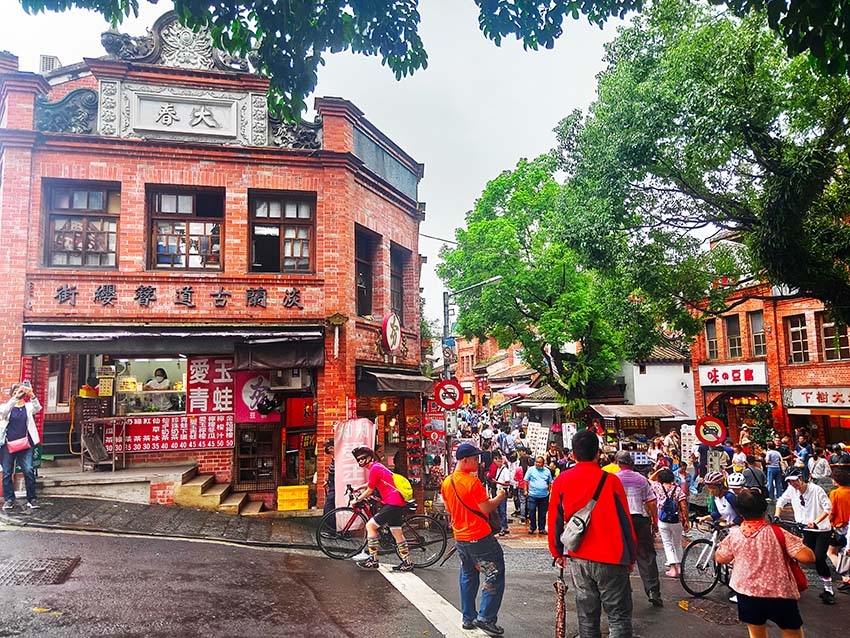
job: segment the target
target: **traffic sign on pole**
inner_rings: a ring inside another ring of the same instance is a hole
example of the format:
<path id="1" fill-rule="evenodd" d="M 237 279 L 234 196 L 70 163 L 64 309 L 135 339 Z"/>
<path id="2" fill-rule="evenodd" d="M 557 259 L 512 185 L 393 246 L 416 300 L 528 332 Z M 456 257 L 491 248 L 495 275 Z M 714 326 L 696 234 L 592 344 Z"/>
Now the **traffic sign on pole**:
<path id="1" fill-rule="evenodd" d="M 436 384 L 434 394 L 435 400 L 439 406 L 447 410 L 453 410 L 459 407 L 463 401 L 463 390 L 459 382 L 453 379 L 447 379 Z"/>

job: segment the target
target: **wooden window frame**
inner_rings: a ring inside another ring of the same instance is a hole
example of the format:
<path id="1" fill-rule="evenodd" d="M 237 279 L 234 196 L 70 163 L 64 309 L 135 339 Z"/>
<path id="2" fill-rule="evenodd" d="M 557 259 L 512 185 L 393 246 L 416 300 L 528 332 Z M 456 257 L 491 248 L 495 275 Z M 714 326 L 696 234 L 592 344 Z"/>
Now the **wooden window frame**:
<path id="1" fill-rule="evenodd" d="M 704 329 L 706 342 L 706 355 L 708 360 L 717 360 L 719 357 L 716 320 L 712 318 L 705 321 Z"/>
<path id="2" fill-rule="evenodd" d="M 223 250 L 225 239 L 225 191 L 219 188 L 192 188 L 161 186 L 151 186 L 147 193 L 148 223 L 150 242 L 149 269 L 159 271 L 178 271 L 222 272 L 224 268 Z M 220 198 L 221 215 L 198 215 L 198 196 Z M 163 211 L 163 197 L 175 197 L 175 211 Z M 160 224 L 172 225 L 172 233 L 160 233 Z M 202 233 L 192 232 L 192 224 L 204 226 Z M 181 205 L 191 201 L 191 211 L 180 211 Z M 185 232 L 180 234 L 173 228 L 180 224 L 184 224 Z M 200 264 L 192 264 L 199 260 Z"/>
<path id="3" fill-rule="evenodd" d="M 405 315 L 404 311 L 405 301 L 404 273 L 410 258 L 410 252 L 400 246 L 392 245 L 390 252 L 390 293 L 391 309 L 398 317 L 402 326 L 405 326 Z"/>
<path id="4" fill-rule="evenodd" d="M 49 268 L 85 270 L 117 270 L 119 259 L 120 204 L 121 191 L 119 185 L 80 181 L 64 182 L 46 182 L 43 190 L 45 219 L 44 265 Z M 111 256 L 112 263 L 87 264 L 91 256 Z M 61 193 L 68 193 L 68 207 L 63 207 L 56 203 Z M 84 205 L 75 205 L 76 194 L 84 193 L 86 201 Z M 94 194 L 100 194 L 101 205 L 93 208 L 91 200 Z M 66 263 L 53 263 L 64 253 Z M 79 255 L 79 263 L 68 263 L 74 255 Z M 117 201 L 117 210 L 110 212 L 110 205 Z"/>
<path id="5" fill-rule="evenodd" d="M 262 192 L 251 195 L 249 199 L 249 215 L 251 244 L 249 248 L 251 252 L 249 256 L 250 272 L 282 273 L 287 274 L 314 274 L 316 270 L 316 199 L 315 195 L 300 193 L 273 193 Z M 275 226 L 278 231 L 279 264 L 277 270 L 262 269 L 256 261 L 255 228 L 263 226 Z M 288 255 L 286 248 L 288 241 L 300 244 L 307 243 L 307 266 L 287 266 L 287 259 L 302 260 L 306 257 L 302 254 L 298 256 Z M 264 217 L 258 215 L 258 207 L 261 203 L 267 205 L 270 212 L 273 204 L 278 204 L 280 217 L 272 217 L 270 214 Z M 309 206 L 309 218 L 299 218 L 301 206 Z M 288 206 L 296 206 L 296 217 L 285 217 Z M 286 237 L 287 231 L 292 229 L 296 230 L 296 237 Z M 306 231 L 306 238 L 297 236 L 297 231 Z"/>
<path id="6" fill-rule="evenodd" d="M 807 332 L 806 316 L 801 314 L 785 317 L 787 341 L 788 364 L 801 364 L 809 362 L 808 338 Z"/>
<path id="7" fill-rule="evenodd" d="M 767 347 L 766 334 L 764 328 L 764 314 L 762 310 L 747 312 L 748 324 L 750 331 L 750 340 L 753 357 L 766 357 L 767 353 Z M 761 316 L 761 330 L 757 331 L 753 324 L 753 319 L 758 316 Z"/>
<path id="8" fill-rule="evenodd" d="M 358 227 L 355 230 L 355 276 L 356 298 L 356 311 L 359 316 L 372 316 L 375 308 L 374 297 L 374 259 L 377 237 L 366 230 Z"/>
<path id="9" fill-rule="evenodd" d="M 847 327 L 843 327 L 843 333 L 838 335 L 838 347 L 835 346 L 835 323 L 830 321 L 826 321 L 826 317 L 821 312 L 818 317 L 820 344 L 824 362 L 840 362 L 850 360 L 850 340 Z"/>
<path id="10" fill-rule="evenodd" d="M 727 350 L 727 355 L 729 359 L 739 359 L 743 357 L 743 348 L 741 334 L 741 329 L 740 316 L 736 314 L 724 316 L 724 329 L 726 338 Z M 731 330 L 734 325 L 735 331 Z"/>

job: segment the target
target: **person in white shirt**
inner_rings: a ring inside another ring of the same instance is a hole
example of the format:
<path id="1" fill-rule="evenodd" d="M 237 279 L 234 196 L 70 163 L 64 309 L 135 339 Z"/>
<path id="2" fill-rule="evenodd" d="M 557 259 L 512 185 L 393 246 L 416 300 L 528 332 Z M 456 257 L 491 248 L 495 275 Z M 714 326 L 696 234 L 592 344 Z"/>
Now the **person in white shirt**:
<path id="1" fill-rule="evenodd" d="M 169 390 L 171 386 L 167 376 L 166 371 L 162 368 L 157 368 L 154 372 L 154 377 L 148 380 L 142 388 L 146 391 L 156 391 Z M 171 409 L 171 395 L 165 393 L 154 395 L 150 398 L 150 403 L 160 411 L 167 411 Z"/>
<path id="2" fill-rule="evenodd" d="M 790 473 L 784 478 L 789 486 L 776 502 L 774 515 L 779 518 L 784 507 L 789 504 L 792 506 L 795 521 L 805 526 L 803 533 L 803 543 L 815 553 L 815 569 L 821 579 L 824 589 L 820 596 L 824 604 L 835 604 L 831 572 L 827 559 L 831 527 L 830 521 L 831 503 L 825 491 L 818 485 L 806 482 L 800 474 Z"/>
<path id="3" fill-rule="evenodd" d="M 494 454 L 493 461 L 496 466 L 496 476 L 494 480 L 497 491 L 502 490 L 507 492 L 511 484 L 513 477 L 513 472 L 511 471 L 510 464 L 504 456 L 500 455 Z M 501 520 L 501 529 L 498 536 L 508 535 L 507 499 L 503 499 L 498 506 L 498 510 Z"/>

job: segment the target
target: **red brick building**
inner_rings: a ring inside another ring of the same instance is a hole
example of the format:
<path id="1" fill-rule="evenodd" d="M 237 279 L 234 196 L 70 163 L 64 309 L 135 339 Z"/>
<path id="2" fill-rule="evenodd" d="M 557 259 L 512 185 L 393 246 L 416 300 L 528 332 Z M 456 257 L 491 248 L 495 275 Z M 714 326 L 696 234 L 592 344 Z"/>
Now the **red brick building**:
<path id="1" fill-rule="evenodd" d="M 72 420 L 77 434 L 85 416 L 123 417 L 126 438 L 107 432 L 106 447 L 121 447 L 128 466 L 156 462 L 196 462 L 200 471 L 271 505 L 278 485 L 309 484 L 317 470 L 320 485 L 329 461 L 315 445 L 333 436 L 334 423 L 359 415 L 379 420 L 379 436 L 404 443 L 407 425 L 417 433 L 422 396 L 431 383 L 419 375 L 419 276 L 418 231 L 423 212 L 416 193 L 424 169 L 344 99 L 316 99 L 316 123 L 287 124 L 267 113 L 267 80 L 249 72 L 247 64 L 213 49 L 209 33 L 185 30 L 170 12 L 158 20 L 149 35 L 135 38 L 109 31 L 102 41 L 109 54 L 39 75 L 20 71 L 15 55 L 0 53 L 0 233 L 5 312 L 0 323 L 0 384 L 30 376 L 45 405 L 46 445 L 66 439 Z M 74 401 L 85 381 L 100 386 L 97 401 Z M 275 399 L 275 410 L 263 415 L 262 396 Z M 170 501 L 167 485 L 154 498 Z M 160 368 L 168 379 L 154 380 Z"/>
<path id="2" fill-rule="evenodd" d="M 727 424 L 731 438 L 737 443 L 741 425 L 753 419 L 747 413 L 753 403 L 768 400 L 776 403 L 773 413 L 775 429 L 788 434 L 795 428 L 808 427 L 822 444 L 850 440 L 850 344 L 846 327 L 836 331 L 822 304 L 812 299 L 782 298 L 782 290 L 765 286 L 735 292 L 733 299 L 746 295 L 762 297 L 748 299 L 720 317 L 706 319 L 703 334 L 693 343 L 692 352 L 696 408 L 697 415 L 709 414 L 720 417 Z"/>

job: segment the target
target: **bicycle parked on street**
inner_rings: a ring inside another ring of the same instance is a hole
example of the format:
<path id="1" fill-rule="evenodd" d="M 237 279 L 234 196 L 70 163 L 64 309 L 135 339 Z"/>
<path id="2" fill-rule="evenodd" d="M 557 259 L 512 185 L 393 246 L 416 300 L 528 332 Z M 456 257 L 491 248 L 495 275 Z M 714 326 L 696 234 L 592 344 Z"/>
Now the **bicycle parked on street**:
<path id="1" fill-rule="evenodd" d="M 720 582 L 728 586 L 731 574 L 731 567 L 727 565 L 720 565 L 715 560 L 715 551 L 719 543 L 728 533 L 727 527 L 719 521 L 700 522 L 694 519 L 694 526 L 700 531 L 711 534 L 709 538 L 701 538 L 690 542 L 684 550 L 679 578 L 684 589 L 693 596 L 700 597 L 708 595 Z"/>
<path id="2" fill-rule="evenodd" d="M 365 524 L 382 505 L 380 499 L 373 497 L 358 502 L 352 485 L 346 485 L 349 506 L 336 508 L 322 517 L 316 532 L 316 540 L 321 551 L 330 558 L 342 560 L 351 558 L 364 551 L 367 541 Z M 437 562 L 445 552 L 447 544 L 447 535 L 445 527 L 433 516 L 415 514 L 415 503 L 404 517 L 402 530 L 409 547 L 411 563 L 417 568 L 429 567 Z M 396 543 L 387 525 L 382 525 L 379 531 L 380 555 L 397 551 Z"/>

